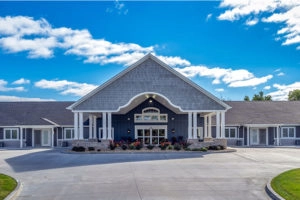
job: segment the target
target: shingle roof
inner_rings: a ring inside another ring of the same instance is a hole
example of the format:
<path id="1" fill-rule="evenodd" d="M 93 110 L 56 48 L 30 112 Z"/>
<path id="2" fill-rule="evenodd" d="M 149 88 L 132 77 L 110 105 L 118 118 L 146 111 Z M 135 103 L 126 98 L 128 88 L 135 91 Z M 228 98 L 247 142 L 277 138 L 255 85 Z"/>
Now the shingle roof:
<path id="1" fill-rule="evenodd" d="M 59 125 L 73 125 L 73 121 L 74 117 L 73 113 L 65 108 L 69 106 L 75 102 L 0 102 L 0 126 L 24 125 L 54 125 L 50 122 L 53 122 Z"/>
<path id="2" fill-rule="evenodd" d="M 244 101 L 226 101 L 225 103 L 231 106 L 232 108 L 226 112 L 226 125 L 235 124 L 241 124 L 239 125 L 248 124 L 300 124 L 300 101 L 248 101 L 250 102 Z"/>
<path id="3" fill-rule="evenodd" d="M 118 111 L 121 107 L 126 105 L 132 98 L 137 96 L 146 92 L 163 95 L 165 97 L 174 105 L 180 107 L 183 111 L 196 110 L 226 110 L 230 107 L 208 92 L 164 63 L 154 56 L 149 54 L 104 84 L 100 86 L 90 93 L 85 96 L 70 107 L 70 109 L 79 111 L 81 110 L 114 111 Z"/>

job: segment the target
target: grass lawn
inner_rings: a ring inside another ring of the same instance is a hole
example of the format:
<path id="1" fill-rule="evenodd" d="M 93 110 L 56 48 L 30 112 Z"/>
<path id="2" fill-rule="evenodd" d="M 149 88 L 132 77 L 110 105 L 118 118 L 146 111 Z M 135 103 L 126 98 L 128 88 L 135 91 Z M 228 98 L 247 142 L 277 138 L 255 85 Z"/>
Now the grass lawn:
<path id="1" fill-rule="evenodd" d="M 275 177 L 271 182 L 271 187 L 281 196 L 287 200 L 291 200 L 300 199 L 300 169 L 294 169 L 285 172 Z"/>
<path id="2" fill-rule="evenodd" d="M 4 199 L 6 197 L 16 188 L 17 184 L 16 180 L 12 178 L 9 176 L 2 174 L 0 174 L 0 200 Z"/>

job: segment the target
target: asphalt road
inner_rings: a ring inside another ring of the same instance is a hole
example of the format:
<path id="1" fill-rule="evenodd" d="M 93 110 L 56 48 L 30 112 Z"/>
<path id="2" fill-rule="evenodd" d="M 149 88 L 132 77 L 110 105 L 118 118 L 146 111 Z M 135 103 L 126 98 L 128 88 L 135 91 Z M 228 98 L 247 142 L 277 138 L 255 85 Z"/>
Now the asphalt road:
<path id="1" fill-rule="evenodd" d="M 0 150 L 0 173 L 5 173 L 14 177 L 22 183 L 22 189 L 17 199 L 26 200 L 62 199 L 83 200 L 98 199 L 127 200 L 152 200 L 183 199 L 224 200 L 269 199 L 264 188 L 268 180 L 277 174 L 289 169 L 300 167 L 300 149 L 292 148 L 238 148 L 236 153 L 201 153 L 195 152 L 173 153 L 134 153 L 122 154 L 68 154 L 62 153 L 58 150 L 40 149 L 16 150 Z"/>

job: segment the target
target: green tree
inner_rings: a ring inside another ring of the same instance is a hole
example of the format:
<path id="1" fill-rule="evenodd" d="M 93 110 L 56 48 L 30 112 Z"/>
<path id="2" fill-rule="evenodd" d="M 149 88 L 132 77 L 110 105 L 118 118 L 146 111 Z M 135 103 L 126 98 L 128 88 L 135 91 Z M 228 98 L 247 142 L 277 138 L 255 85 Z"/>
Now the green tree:
<path id="1" fill-rule="evenodd" d="M 291 101 L 299 101 L 300 99 L 300 89 L 296 89 L 294 90 L 289 92 L 288 96 L 288 100 Z"/>
<path id="2" fill-rule="evenodd" d="M 253 98 L 252 96 L 252 101 L 272 101 L 272 97 L 270 95 L 264 96 L 263 90 L 262 92 L 261 90 L 258 94 L 254 94 Z M 245 96 L 244 99 L 244 101 L 250 101 L 250 100 L 249 96 Z"/>
<path id="3" fill-rule="evenodd" d="M 244 101 L 250 101 L 250 100 L 249 96 L 245 96 L 244 99 Z"/>

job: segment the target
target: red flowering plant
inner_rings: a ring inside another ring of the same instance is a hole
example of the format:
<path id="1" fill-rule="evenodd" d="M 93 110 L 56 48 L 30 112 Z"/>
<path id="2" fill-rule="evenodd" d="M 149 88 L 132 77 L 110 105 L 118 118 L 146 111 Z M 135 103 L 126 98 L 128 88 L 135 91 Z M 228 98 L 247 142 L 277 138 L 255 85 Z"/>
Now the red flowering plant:
<path id="1" fill-rule="evenodd" d="M 161 150 L 165 150 L 167 147 L 171 145 L 171 142 L 167 141 L 169 140 L 165 140 L 161 142 L 159 146 L 161 149 Z"/>

